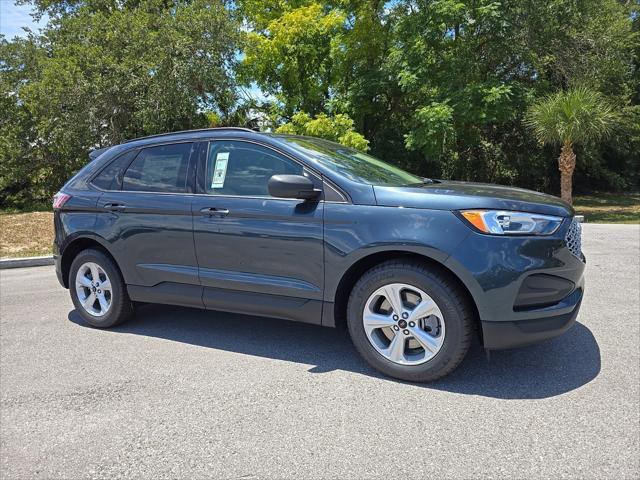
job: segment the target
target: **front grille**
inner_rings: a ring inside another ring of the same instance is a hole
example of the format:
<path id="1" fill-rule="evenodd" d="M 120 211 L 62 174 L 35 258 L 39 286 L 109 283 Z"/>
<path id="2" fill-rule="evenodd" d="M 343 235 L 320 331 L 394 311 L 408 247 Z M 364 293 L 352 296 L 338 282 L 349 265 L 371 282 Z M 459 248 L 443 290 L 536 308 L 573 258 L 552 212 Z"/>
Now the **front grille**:
<path id="1" fill-rule="evenodd" d="M 579 259 L 582 260 L 583 258 L 581 247 L 581 234 L 582 232 L 581 223 L 574 217 L 565 238 L 567 246 L 571 253 Z"/>

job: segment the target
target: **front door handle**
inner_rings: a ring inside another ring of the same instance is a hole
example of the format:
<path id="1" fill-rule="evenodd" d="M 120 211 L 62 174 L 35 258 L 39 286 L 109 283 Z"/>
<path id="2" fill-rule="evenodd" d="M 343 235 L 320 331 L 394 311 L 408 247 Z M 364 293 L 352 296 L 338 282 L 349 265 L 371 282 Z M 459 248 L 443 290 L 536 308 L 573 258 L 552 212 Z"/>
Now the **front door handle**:
<path id="1" fill-rule="evenodd" d="M 208 207 L 204 207 L 200 211 L 203 216 L 207 216 L 211 217 L 215 216 L 220 217 L 224 217 L 228 215 L 229 214 L 229 210 L 225 208 Z"/>
<path id="2" fill-rule="evenodd" d="M 114 211 L 118 211 L 120 212 L 125 210 L 125 205 L 120 203 L 107 203 L 103 205 L 104 210 Z"/>

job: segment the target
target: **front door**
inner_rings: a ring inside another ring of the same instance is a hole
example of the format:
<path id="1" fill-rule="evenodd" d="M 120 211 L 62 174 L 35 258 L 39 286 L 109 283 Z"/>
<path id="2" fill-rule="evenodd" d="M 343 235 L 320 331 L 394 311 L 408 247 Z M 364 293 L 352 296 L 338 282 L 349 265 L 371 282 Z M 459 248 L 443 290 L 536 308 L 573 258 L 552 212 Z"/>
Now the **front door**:
<path id="1" fill-rule="evenodd" d="M 307 175 L 321 188 L 321 181 L 296 161 L 265 146 L 239 140 L 221 140 L 203 144 L 198 167 L 200 195 L 196 196 L 193 203 L 195 245 L 201 283 L 204 287 L 203 300 L 206 308 L 277 317 L 320 324 L 324 276 L 323 247 L 323 202 L 273 198 L 269 195 L 267 185 L 271 175 L 282 174 Z"/>

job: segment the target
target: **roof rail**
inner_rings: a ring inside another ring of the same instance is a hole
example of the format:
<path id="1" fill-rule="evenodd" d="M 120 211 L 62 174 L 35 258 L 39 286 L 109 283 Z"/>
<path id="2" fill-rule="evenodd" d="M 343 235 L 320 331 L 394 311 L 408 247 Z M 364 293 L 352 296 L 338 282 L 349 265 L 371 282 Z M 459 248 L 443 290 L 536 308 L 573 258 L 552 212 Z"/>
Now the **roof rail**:
<path id="1" fill-rule="evenodd" d="M 140 140 L 160 137 L 186 133 L 191 133 L 211 131 L 230 130 L 236 130 L 256 133 L 256 131 L 248 128 L 240 127 L 215 127 L 211 128 L 195 129 L 164 133 L 140 137 L 124 141 L 123 143 L 128 143 Z"/>

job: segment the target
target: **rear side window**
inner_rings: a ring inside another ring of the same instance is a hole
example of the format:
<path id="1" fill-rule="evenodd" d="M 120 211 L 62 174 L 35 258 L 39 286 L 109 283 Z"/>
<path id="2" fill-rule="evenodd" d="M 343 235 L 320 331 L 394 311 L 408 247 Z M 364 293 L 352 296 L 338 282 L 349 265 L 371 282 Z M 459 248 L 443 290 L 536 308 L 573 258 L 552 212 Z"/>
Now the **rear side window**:
<path id="1" fill-rule="evenodd" d="M 130 151 L 119 156 L 104 168 L 91 182 L 95 186 L 103 190 L 120 190 L 122 182 L 122 178 L 123 172 L 133 158 L 137 153 L 137 151 Z"/>
<path id="2" fill-rule="evenodd" d="M 181 193 L 187 191 L 187 175 L 189 159 L 193 145 L 192 143 L 180 143 L 153 147 L 142 149 L 138 155 L 125 172 L 122 184 L 122 190 L 131 191 L 149 191 Z"/>

